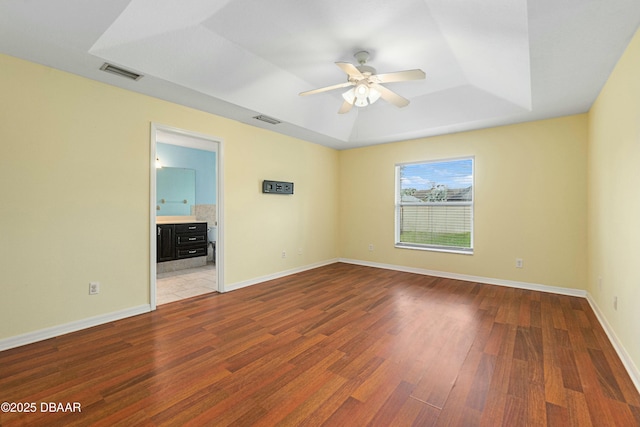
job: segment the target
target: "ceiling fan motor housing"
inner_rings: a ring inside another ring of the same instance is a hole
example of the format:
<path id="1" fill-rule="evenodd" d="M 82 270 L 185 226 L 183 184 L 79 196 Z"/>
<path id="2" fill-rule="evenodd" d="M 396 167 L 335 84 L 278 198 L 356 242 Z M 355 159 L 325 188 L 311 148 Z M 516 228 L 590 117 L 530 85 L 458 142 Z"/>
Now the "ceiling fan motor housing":
<path id="1" fill-rule="evenodd" d="M 369 58 L 369 52 L 365 51 L 358 51 L 354 55 L 359 65 L 355 66 L 360 72 L 368 77 L 376 74 L 376 69 L 370 66 L 365 65 Z"/>
<path id="2" fill-rule="evenodd" d="M 364 75 L 368 76 L 376 74 L 376 72 L 375 68 L 372 67 L 367 65 L 359 65 L 355 67 Z"/>

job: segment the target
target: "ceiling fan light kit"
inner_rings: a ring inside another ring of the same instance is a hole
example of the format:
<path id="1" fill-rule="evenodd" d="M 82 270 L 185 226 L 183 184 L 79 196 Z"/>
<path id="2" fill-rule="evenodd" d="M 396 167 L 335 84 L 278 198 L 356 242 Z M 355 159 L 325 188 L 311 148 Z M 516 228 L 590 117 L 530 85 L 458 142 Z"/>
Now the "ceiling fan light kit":
<path id="1" fill-rule="evenodd" d="M 342 94 L 343 99 L 350 104 L 359 107 L 366 107 L 366 106 L 374 103 L 381 97 L 381 93 L 374 87 L 368 87 L 366 83 L 360 83 Z"/>
<path id="2" fill-rule="evenodd" d="M 324 92 L 351 86 L 351 88 L 342 94 L 344 101 L 338 112 L 342 114 L 349 112 L 354 105 L 358 107 L 365 107 L 374 103 L 380 98 L 398 107 L 404 107 L 409 104 L 409 100 L 381 85 L 383 83 L 400 82 L 404 81 L 424 79 L 426 74 L 420 69 L 409 70 L 383 74 L 377 74 L 373 67 L 366 65 L 369 55 L 367 51 L 359 51 L 354 56 L 358 62 L 358 66 L 344 62 L 337 62 L 336 65 L 344 71 L 348 77 L 347 82 L 299 93 L 303 96 Z"/>

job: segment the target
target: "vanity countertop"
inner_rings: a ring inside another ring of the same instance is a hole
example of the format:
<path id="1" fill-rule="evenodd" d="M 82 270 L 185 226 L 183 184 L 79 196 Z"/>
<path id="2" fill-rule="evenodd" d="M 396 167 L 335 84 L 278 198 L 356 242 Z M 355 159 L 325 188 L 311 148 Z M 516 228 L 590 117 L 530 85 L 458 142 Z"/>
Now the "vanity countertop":
<path id="1" fill-rule="evenodd" d="M 195 220 L 195 217 L 189 216 L 156 216 L 156 224 L 169 224 L 192 223 L 206 223 L 206 221 Z"/>

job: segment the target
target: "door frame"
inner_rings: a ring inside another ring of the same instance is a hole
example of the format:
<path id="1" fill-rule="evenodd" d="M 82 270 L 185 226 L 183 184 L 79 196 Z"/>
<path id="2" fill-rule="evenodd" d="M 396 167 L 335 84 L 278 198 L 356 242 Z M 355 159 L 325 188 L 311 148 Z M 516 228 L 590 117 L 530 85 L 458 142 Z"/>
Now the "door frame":
<path id="1" fill-rule="evenodd" d="M 216 207 L 217 235 L 215 255 L 216 271 L 216 284 L 218 292 L 224 292 L 224 236 L 223 203 L 224 199 L 223 190 L 223 163 L 223 142 L 221 138 L 151 122 L 150 138 L 150 202 L 149 209 L 150 237 L 149 242 L 150 284 L 149 289 L 150 307 L 152 311 L 156 309 L 157 286 L 156 279 L 157 270 L 156 261 L 157 244 L 156 237 L 156 191 L 157 187 L 156 174 L 157 143 L 159 135 L 169 140 L 165 143 L 216 152 Z"/>

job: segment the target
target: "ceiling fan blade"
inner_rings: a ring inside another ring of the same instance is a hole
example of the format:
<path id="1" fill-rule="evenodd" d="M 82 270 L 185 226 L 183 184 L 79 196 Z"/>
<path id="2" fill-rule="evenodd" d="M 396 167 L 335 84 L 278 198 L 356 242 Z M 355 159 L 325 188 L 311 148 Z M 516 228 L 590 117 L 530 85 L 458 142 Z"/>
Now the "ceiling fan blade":
<path id="1" fill-rule="evenodd" d="M 338 112 L 339 114 L 343 114 L 347 113 L 352 109 L 353 105 L 353 104 L 345 100 L 340 108 Z"/>
<path id="2" fill-rule="evenodd" d="M 336 65 L 342 69 L 345 73 L 354 78 L 358 80 L 363 78 L 365 77 L 353 64 L 344 62 L 336 62 Z"/>
<path id="3" fill-rule="evenodd" d="M 346 82 L 342 83 L 326 87 L 316 89 L 308 91 L 302 92 L 299 95 L 301 96 L 310 95 L 323 92 L 332 90 L 346 87 L 355 85 L 351 82 Z"/>
<path id="4" fill-rule="evenodd" d="M 386 101 L 396 106 L 401 108 L 406 106 L 409 104 L 409 100 L 403 97 L 381 85 L 375 84 L 371 85 L 381 93 L 381 97 Z"/>
<path id="5" fill-rule="evenodd" d="M 378 83 L 385 83 L 398 82 L 412 80 L 417 80 L 424 79 L 426 76 L 423 70 L 417 69 L 412 69 L 414 70 L 409 70 L 390 73 L 374 75 Z"/>

